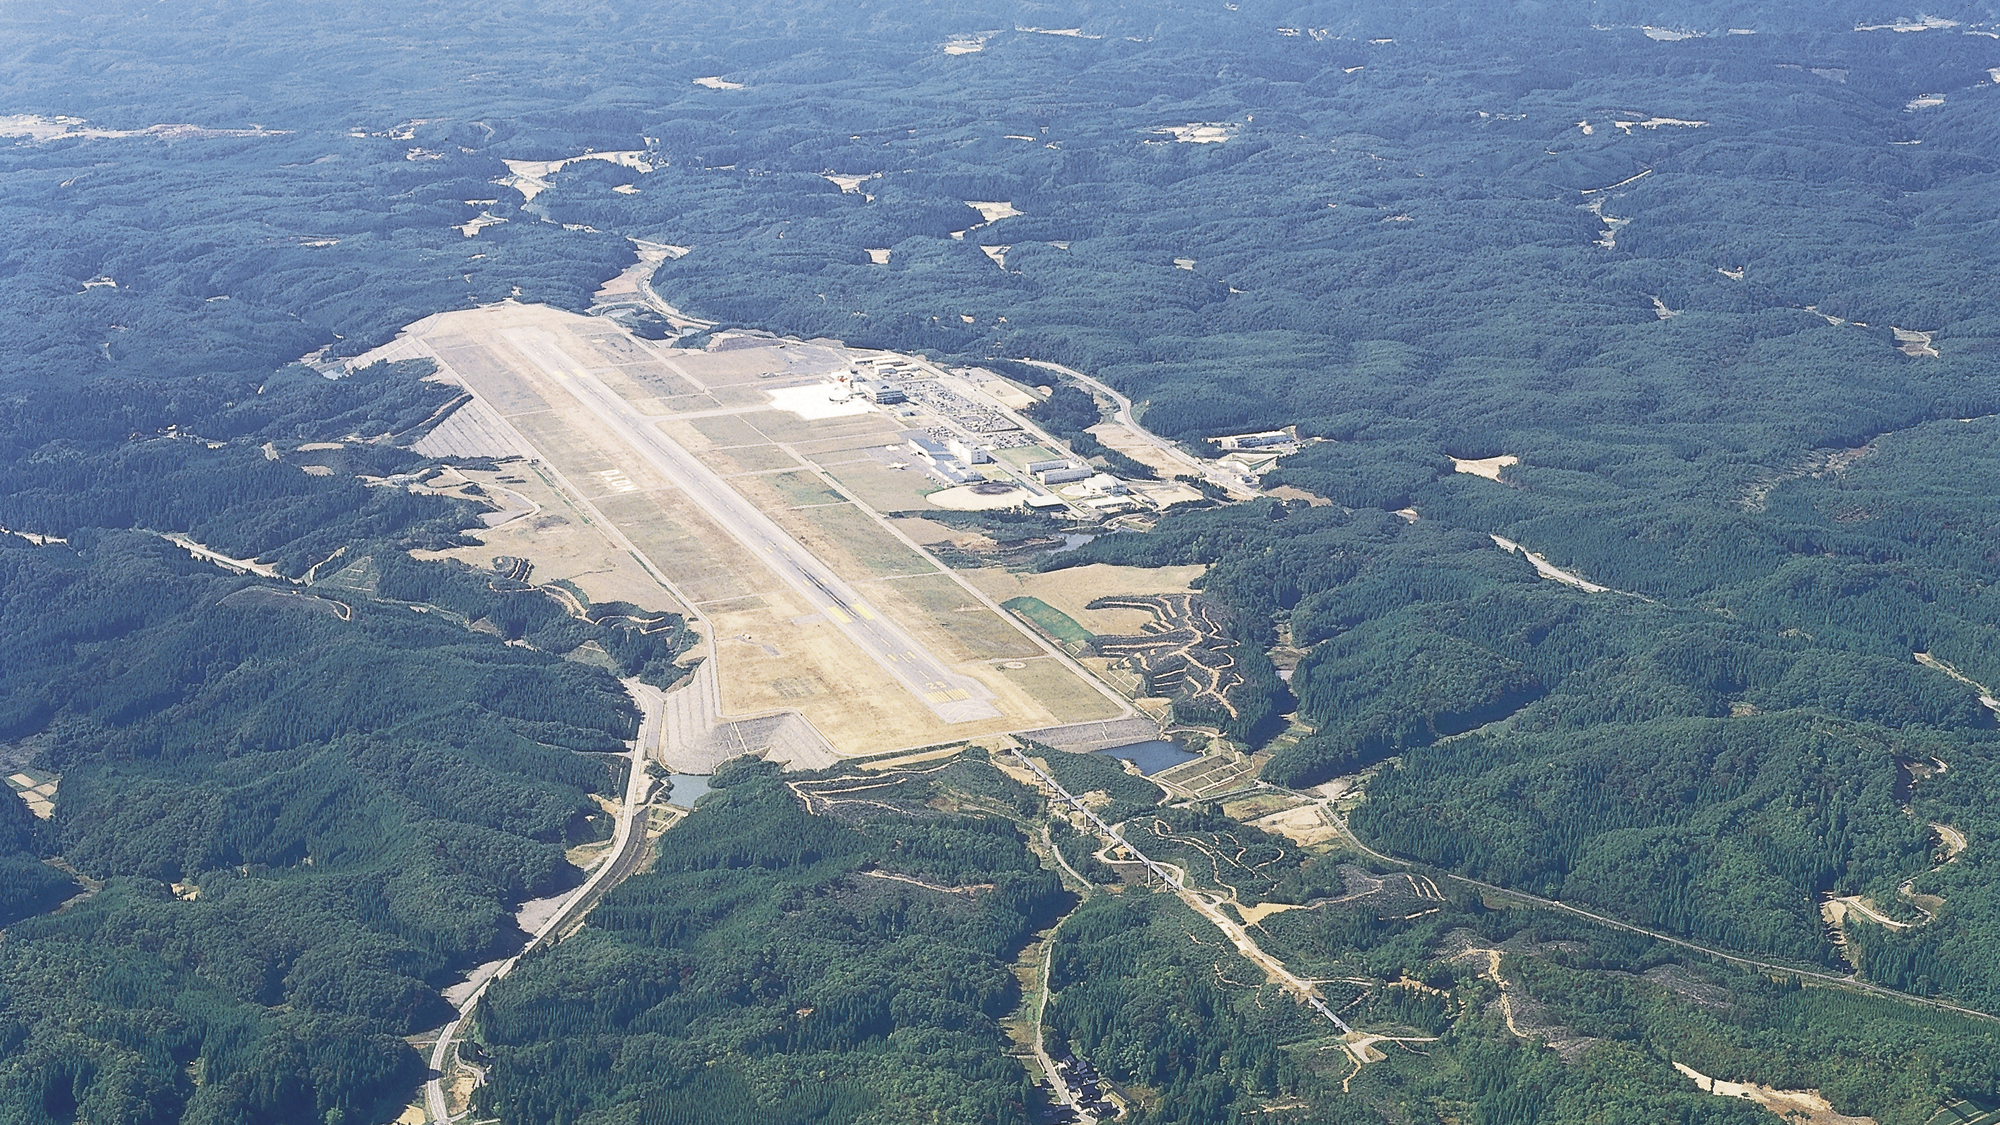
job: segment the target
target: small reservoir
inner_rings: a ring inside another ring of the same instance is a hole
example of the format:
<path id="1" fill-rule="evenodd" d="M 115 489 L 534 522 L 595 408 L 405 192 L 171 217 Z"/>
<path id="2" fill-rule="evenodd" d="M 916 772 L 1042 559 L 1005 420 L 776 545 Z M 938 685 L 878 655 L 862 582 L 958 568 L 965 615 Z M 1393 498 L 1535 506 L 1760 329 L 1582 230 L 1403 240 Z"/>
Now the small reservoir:
<path id="1" fill-rule="evenodd" d="M 711 791 L 709 784 L 710 775 L 699 775 L 675 773 L 668 776 L 670 790 L 667 796 L 668 804 L 691 809 L 697 801 Z"/>
<path id="2" fill-rule="evenodd" d="M 1131 763 L 1144 775 L 1152 775 L 1200 756 L 1187 750 L 1175 742 L 1166 740 L 1151 740 L 1119 747 L 1110 748 L 1097 753 Z"/>

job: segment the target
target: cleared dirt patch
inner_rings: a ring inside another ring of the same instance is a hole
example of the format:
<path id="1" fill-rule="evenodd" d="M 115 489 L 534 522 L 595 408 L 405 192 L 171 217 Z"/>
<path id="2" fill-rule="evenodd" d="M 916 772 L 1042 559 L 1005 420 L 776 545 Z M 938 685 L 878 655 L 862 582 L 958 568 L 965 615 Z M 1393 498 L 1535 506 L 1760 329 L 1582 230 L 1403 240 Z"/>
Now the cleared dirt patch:
<path id="1" fill-rule="evenodd" d="M 1811 1125 L 1877 1125 L 1873 1117 L 1841 1115 L 1817 1090 L 1781 1090 L 1749 1083 L 1739 1083 L 1715 1079 L 1679 1062 L 1674 1062 L 1674 1068 L 1694 1081 L 1699 1088 L 1716 1096 L 1737 1097 L 1756 1102 L 1780 1117 L 1793 1121 L 1803 1120 Z"/>
<path id="2" fill-rule="evenodd" d="M 1255 826 L 1269 832 L 1283 836 L 1302 846 L 1307 846 L 1329 842 L 1340 838 L 1340 832 L 1322 814 L 1317 803 L 1272 813 L 1252 821 Z"/>
<path id="3" fill-rule="evenodd" d="M 1164 480 L 1188 472 L 1187 466 L 1176 462 L 1157 446 L 1134 433 L 1130 428 L 1116 422 L 1105 422 L 1091 427 L 1086 431 L 1097 437 L 1105 446 L 1127 455 L 1159 472 Z"/>
<path id="4" fill-rule="evenodd" d="M 1897 343 L 1897 349 L 1907 356 L 1916 357 L 1938 357 L 1939 353 L 1932 343 L 1934 333 L 1892 327 L 1891 331 Z"/>
<path id="5" fill-rule="evenodd" d="M 1455 472 L 1465 474 L 1478 476 L 1495 481 L 1501 481 L 1503 468 L 1519 464 L 1519 458 L 1513 455 L 1502 455 L 1481 459 L 1451 458 Z"/>
<path id="6" fill-rule="evenodd" d="M 25 769 L 5 777 L 6 784 L 15 791 L 27 805 L 32 815 L 38 819 L 51 819 L 54 812 L 54 804 L 59 786 L 59 776 L 37 769 Z"/>
<path id="7" fill-rule="evenodd" d="M 1267 902 L 1251 906 L 1245 906 L 1238 904 L 1236 908 L 1246 925 L 1257 925 L 1267 917 L 1300 908 L 1296 905 Z"/>
<path id="8" fill-rule="evenodd" d="M 1598 593 L 1611 592 L 1610 588 L 1591 582 L 1579 575 L 1555 566 L 1538 553 L 1529 551 L 1520 544 L 1497 535 L 1489 535 L 1489 539 L 1504 550 L 1523 555 L 1542 577 L 1568 585 L 1588 593 Z"/>

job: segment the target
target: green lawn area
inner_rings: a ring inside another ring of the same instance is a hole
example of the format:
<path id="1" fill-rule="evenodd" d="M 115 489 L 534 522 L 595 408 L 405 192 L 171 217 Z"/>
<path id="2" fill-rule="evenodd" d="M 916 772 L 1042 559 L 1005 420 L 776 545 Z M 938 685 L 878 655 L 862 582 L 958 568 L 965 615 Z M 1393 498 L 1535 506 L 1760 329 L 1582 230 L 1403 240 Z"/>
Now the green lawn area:
<path id="1" fill-rule="evenodd" d="M 1081 646 L 1095 639 L 1093 635 L 1065 613 L 1032 596 L 1021 596 L 1006 601 L 1001 604 L 1062 644 Z"/>

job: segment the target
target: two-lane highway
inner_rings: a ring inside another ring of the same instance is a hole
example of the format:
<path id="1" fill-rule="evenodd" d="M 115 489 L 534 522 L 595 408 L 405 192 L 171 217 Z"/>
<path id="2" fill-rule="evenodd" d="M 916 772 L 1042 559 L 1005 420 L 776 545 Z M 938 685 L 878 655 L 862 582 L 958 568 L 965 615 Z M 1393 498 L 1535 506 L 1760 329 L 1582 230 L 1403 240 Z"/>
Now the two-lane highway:
<path id="1" fill-rule="evenodd" d="M 756 506 L 659 429 L 564 350 L 555 335 L 542 329 L 505 329 L 499 334 L 547 377 L 588 409 L 610 432 L 732 536 L 890 674 L 948 724 L 1000 717 L 993 693 L 976 679 L 951 671 L 924 650 L 907 632 L 872 609 L 855 590 Z"/>

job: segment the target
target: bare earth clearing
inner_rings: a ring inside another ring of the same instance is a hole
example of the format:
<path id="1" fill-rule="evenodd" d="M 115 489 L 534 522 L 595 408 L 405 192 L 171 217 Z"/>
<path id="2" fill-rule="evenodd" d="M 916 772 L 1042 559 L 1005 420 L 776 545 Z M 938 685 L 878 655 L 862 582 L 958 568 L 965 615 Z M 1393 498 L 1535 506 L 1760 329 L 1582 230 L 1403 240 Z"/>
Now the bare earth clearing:
<path id="1" fill-rule="evenodd" d="M 1719 1096 L 1738 1097 L 1754 1101 L 1780 1117 L 1789 1120 L 1802 1120 L 1812 1125 L 1876 1125 L 1872 1117 L 1843 1115 L 1836 1112 L 1828 1101 L 1815 1090 L 1787 1091 L 1754 1084 L 1730 1082 L 1711 1078 L 1682 1063 L 1674 1062 L 1674 1068 L 1693 1080 L 1702 1090 Z"/>
<path id="2" fill-rule="evenodd" d="M 1489 480 L 1501 481 L 1503 468 L 1519 464 L 1519 458 L 1512 455 L 1501 455 L 1493 457 L 1478 459 L 1451 458 L 1455 472 L 1479 476 Z"/>

